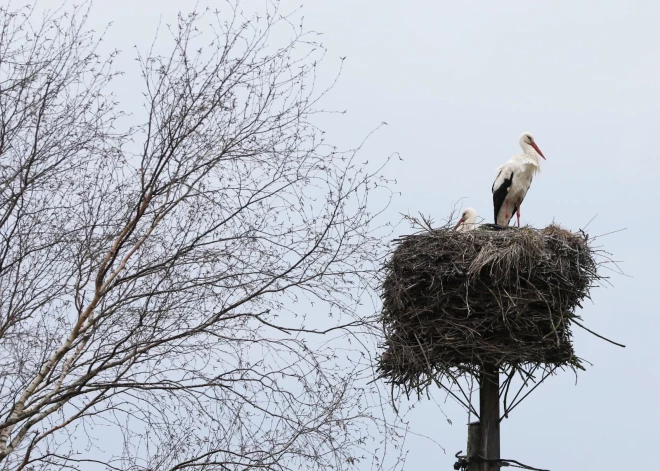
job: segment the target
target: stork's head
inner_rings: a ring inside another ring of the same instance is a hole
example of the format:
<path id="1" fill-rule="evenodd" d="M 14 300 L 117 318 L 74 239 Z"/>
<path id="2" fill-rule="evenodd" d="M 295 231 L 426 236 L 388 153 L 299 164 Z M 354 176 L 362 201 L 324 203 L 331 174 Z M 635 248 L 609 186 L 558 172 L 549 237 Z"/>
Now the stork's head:
<path id="1" fill-rule="evenodd" d="M 535 142 L 535 140 L 532 134 L 528 132 L 525 132 L 521 134 L 519 141 L 521 148 L 526 152 L 532 148 L 545 160 L 545 158 L 543 154 Z"/>
<path id="2" fill-rule="evenodd" d="M 475 224 L 478 216 L 476 210 L 470 207 L 462 211 L 461 217 L 458 222 L 454 228 L 455 232 L 457 230 L 461 231 L 464 230 L 470 230 L 476 228 Z"/>

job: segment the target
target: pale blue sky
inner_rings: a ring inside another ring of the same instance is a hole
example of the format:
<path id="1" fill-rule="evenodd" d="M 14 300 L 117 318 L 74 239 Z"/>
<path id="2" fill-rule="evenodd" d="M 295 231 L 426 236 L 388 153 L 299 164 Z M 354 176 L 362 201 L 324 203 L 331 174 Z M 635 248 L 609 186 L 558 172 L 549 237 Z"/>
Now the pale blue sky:
<path id="1" fill-rule="evenodd" d="M 389 209 L 388 217 L 395 221 L 401 212 L 424 212 L 439 220 L 446 216 L 453 202 L 462 197 L 491 223 L 492 205 L 490 190 L 496 167 L 519 151 L 517 140 L 521 131 L 531 131 L 545 155 L 542 174 L 536 178 L 523 207 L 523 222 L 544 226 L 554 220 L 572 229 L 579 229 L 598 213 L 589 229 L 593 235 L 628 228 L 601 240 L 632 278 L 613 275 L 614 288 L 596 290 L 582 313 L 588 326 L 629 346 L 624 351 L 580 331 L 576 332 L 576 352 L 595 365 L 580 376 L 577 386 L 570 372 L 548 380 L 502 424 L 502 456 L 556 471 L 641 469 L 653 466 L 660 412 L 654 399 L 660 380 L 660 349 L 656 340 L 660 327 L 655 289 L 660 260 L 654 206 L 658 200 L 660 100 L 660 3 L 647 1 L 479 1 L 305 0 L 302 12 L 307 27 L 324 33 L 323 42 L 330 49 L 325 67 L 329 74 L 340 64 L 339 56 L 347 56 L 342 77 L 326 103 L 349 113 L 322 119 L 330 141 L 342 147 L 354 146 L 383 120 L 390 123 L 373 137 L 364 149 L 364 158 L 377 159 L 398 151 L 404 160 L 395 160 L 386 172 L 397 178 L 399 195 Z M 426 439 L 411 436 L 406 443 L 410 450 L 406 469 L 452 469 L 455 452 L 465 448 L 466 414 L 449 400 L 442 409 L 454 423 L 449 426 L 435 402 L 424 401 L 408 415 L 412 431 L 432 437 L 446 449 L 446 453 Z M 194 4 L 171 0 L 96 1 L 93 22 L 97 28 L 114 19 L 108 41 L 132 59 L 132 45 L 148 46 L 160 18 L 173 19 L 179 9 L 193 8 Z M 223 3 L 203 0 L 199 6 Z M 293 7 L 304 0 L 284 2 Z"/>

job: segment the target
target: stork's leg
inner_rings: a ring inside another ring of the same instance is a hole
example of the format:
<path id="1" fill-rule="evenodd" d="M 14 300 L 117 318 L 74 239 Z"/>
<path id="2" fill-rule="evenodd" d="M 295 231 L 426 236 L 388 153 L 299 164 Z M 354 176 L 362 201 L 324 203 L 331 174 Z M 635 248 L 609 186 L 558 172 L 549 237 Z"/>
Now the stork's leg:
<path id="1" fill-rule="evenodd" d="M 517 224 L 519 229 L 520 227 L 520 217 L 521 211 L 520 213 L 521 203 L 523 201 L 519 201 L 517 207 Z"/>
<path id="2" fill-rule="evenodd" d="M 505 212 L 506 224 L 504 225 L 508 225 L 509 221 L 508 204 L 508 199 L 509 198 L 505 199 Z"/>

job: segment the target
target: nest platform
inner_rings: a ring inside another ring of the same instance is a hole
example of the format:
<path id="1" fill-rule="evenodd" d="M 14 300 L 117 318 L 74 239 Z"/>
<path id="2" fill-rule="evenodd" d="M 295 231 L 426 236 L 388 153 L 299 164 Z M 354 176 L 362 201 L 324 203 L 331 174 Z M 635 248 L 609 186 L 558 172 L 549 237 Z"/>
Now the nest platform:
<path id="1" fill-rule="evenodd" d="M 396 239 L 394 251 L 385 266 L 385 276 L 382 288 L 382 318 L 385 334 L 385 344 L 378 363 L 380 377 L 407 390 L 422 389 L 437 380 L 454 379 L 457 375 L 476 374 L 485 363 L 495 364 L 502 370 L 524 364 L 584 369 L 573 348 L 571 326 L 578 317 L 574 312 L 589 295 L 590 288 L 599 280 L 596 261 L 586 235 L 573 233 L 555 224 L 540 230 L 529 227 L 496 231 L 482 228 L 466 232 L 453 232 L 447 228 L 428 230 Z"/>

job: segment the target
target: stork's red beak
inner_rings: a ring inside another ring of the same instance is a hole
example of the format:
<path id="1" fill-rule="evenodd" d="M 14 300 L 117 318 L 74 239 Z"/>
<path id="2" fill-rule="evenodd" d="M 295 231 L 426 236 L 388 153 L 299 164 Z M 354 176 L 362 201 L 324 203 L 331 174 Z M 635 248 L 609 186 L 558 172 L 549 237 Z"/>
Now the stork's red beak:
<path id="1" fill-rule="evenodd" d="M 531 146 L 535 149 L 544 160 L 547 160 L 544 156 L 543 154 L 539 148 L 536 144 L 535 142 L 531 142 Z"/>
<path id="2" fill-rule="evenodd" d="M 465 222 L 465 219 L 460 219 L 456 225 L 453 229 L 455 232 L 459 226 Z"/>

